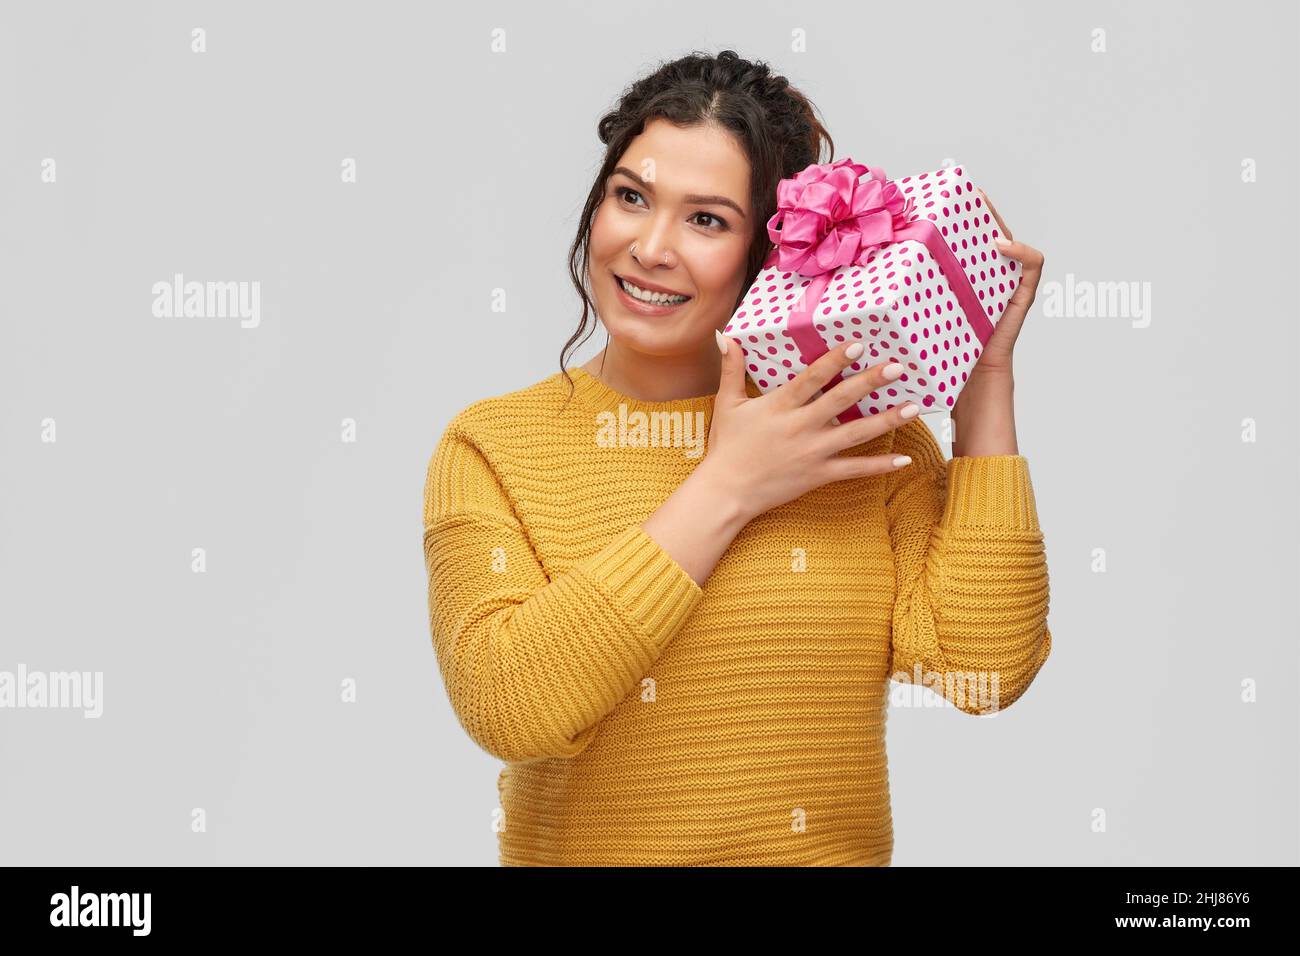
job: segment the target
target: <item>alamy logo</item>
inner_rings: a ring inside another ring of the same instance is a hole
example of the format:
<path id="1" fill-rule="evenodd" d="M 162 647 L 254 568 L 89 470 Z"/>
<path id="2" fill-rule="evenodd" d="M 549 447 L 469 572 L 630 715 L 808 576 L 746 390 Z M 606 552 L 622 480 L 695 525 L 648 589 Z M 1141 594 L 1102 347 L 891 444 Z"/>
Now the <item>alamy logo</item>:
<path id="1" fill-rule="evenodd" d="M 899 671 L 889 676 L 898 686 L 891 689 L 890 706 L 905 707 L 944 707 L 953 705 L 964 710 L 971 707 L 986 715 L 998 712 L 1000 696 L 1000 671 L 923 671 L 920 662 L 915 662 L 912 673 Z M 935 696 L 927 698 L 922 689 L 927 687 Z"/>
<path id="2" fill-rule="evenodd" d="M 647 412 L 640 410 L 629 412 L 626 403 L 620 403 L 617 417 L 613 411 L 602 411 L 597 414 L 596 442 L 599 447 L 681 447 L 686 449 L 685 454 L 689 459 L 702 455 L 706 433 L 704 412 L 661 411 Z"/>
<path id="3" fill-rule="evenodd" d="M 0 671 L 0 708 L 22 709 L 26 708 L 81 709 L 85 718 L 99 718 L 103 711 L 103 672 L 28 672 L 24 664 L 18 663 L 16 672 Z"/>
<path id="4" fill-rule="evenodd" d="M 154 316 L 162 318 L 216 318 L 239 317 L 243 328 L 256 328 L 260 323 L 260 281 L 185 282 L 183 275 L 177 272 L 171 281 L 155 282 L 151 289 L 155 297 L 152 308 Z"/>
<path id="5" fill-rule="evenodd" d="M 132 927 L 134 936 L 148 936 L 151 928 L 151 893 L 99 893 L 81 894 L 77 885 L 72 885 L 70 894 L 56 893 L 51 898 L 50 925 L 57 927 Z"/>
<path id="6" fill-rule="evenodd" d="M 1074 273 L 1067 273 L 1064 283 L 1054 281 L 1043 283 L 1039 293 L 1044 316 L 1055 318 L 1115 318 L 1132 319 L 1131 325 L 1135 328 L 1147 328 L 1151 321 L 1151 283 L 1147 281 L 1104 281 L 1076 280 Z"/>

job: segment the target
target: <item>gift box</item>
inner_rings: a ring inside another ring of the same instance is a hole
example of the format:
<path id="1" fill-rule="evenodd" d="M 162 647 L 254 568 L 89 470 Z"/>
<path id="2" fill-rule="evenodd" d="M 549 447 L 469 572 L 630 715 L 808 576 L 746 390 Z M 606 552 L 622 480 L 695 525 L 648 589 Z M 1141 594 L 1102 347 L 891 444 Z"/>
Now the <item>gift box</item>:
<path id="1" fill-rule="evenodd" d="M 996 222 L 965 167 L 958 165 L 891 181 L 880 168 L 861 165 L 847 157 L 830 164 L 814 164 L 778 185 L 778 209 L 766 227 L 774 248 L 723 332 L 744 349 L 748 375 L 764 394 L 786 384 L 821 355 L 843 343 L 858 340 L 866 347 L 862 356 L 824 386 L 823 393 L 868 366 L 894 359 L 904 366 L 903 374 L 836 417 L 839 422 L 879 413 L 910 399 L 925 413 L 951 410 L 1019 281 L 1019 263 L 999 253 L 993 241 L 1000 235 Z"/>

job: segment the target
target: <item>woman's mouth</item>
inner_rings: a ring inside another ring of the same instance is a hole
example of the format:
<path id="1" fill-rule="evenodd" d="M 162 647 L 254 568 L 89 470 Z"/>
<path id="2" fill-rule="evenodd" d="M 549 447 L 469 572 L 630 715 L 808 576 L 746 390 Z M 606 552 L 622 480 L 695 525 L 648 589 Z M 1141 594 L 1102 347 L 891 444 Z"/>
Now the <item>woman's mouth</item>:
<path id="1" fill-rule="evenodd" d="M 633 294 L 628 287 L 635 288 L 634 284 L 629 283 L 625 286 L 625 280 L 614 274 L 613 276 L 619 301 L 628 310 L 638 314 L 650 316 L 660 316 L 670 314 L 691 301 L 691 297 L 667 296 L 642 289 Z"/>

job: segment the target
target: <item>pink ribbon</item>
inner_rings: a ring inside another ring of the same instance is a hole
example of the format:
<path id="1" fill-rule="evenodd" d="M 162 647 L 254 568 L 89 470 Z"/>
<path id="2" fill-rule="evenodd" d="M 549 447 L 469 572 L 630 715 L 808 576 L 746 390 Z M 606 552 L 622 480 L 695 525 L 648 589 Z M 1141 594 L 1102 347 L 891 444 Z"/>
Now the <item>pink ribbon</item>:
<path id="1" fill-rule="evenodd" d="M 832 164 L 813 164 L 778 185 L 778 211 L 768 220 L 768 235 L 774 245 L 762 268 L 776 266 L 812 278 L 787 317 L 787 329 L 805 367 L 830 350 L 814 326 L 813 313 L 835 273 L 850 265 L 864 265 L 875 249 L 907 240 L 921 241 L 940 267 L 981 345 L 985 345 L 994 331 L 967 276 L 935 223 L 927 218 L 910 219 L 915 206 L 894 181 L 888 180 L 883 169 L 861 165 L 846 157 Z M 864 416 L 855 404 L 836 417 L 841 423 Z M 846 379 L 841 372 L 823 391 Z M 869 171 L 871 179 L 859 182 L 860 175 Z"/>

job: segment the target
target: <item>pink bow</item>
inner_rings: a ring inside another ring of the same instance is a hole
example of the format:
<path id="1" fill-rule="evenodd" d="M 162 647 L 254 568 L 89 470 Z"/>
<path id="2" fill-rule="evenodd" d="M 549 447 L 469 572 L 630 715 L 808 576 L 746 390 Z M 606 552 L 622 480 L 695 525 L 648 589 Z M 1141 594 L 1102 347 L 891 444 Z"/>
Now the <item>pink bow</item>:
<path id="1" fill-rule="evenodd" d="M 810 276 L 831 272 L 851 263 L 863 263 L 872 249 L 893 242 L 895 230 L 906 227 L 914 205 L 911 198 L 905 197 L 896 183 L 887 179 L 882 169 L 861 165 L 846 157 L 832 164 L 811 164 L 793 178 L 781 180 L 777 187 L 778 211 L 767 223 L 768 234 L 775 247 L 772 256 L 779 268 Z M 859 177 L 868 171 L 873 178 L 861 183 Z"/>

